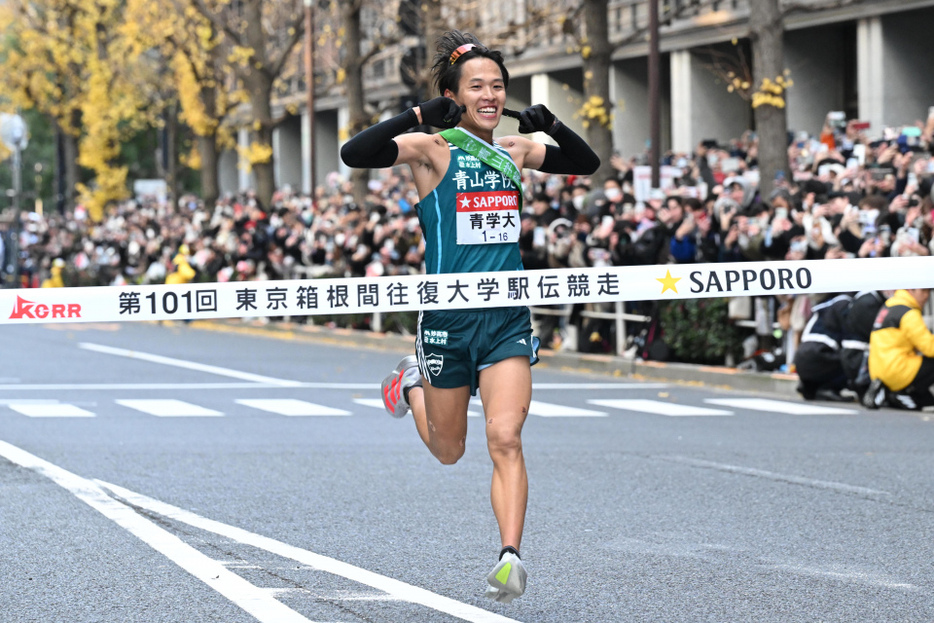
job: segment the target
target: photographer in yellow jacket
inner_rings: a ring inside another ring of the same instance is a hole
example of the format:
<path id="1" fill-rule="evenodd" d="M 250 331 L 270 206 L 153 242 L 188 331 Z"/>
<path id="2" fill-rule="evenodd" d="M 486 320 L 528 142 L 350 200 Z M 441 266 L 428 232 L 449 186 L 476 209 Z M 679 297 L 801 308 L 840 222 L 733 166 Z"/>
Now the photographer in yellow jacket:
<path id="1" fill-rule="evenodd" d="M 929 289 L 899 289 L 886 302 L 877 315 L 870 338 L 868 365 L 872 382 L 863 399 L 863 405 L 869 408 L 877 408 L 886 403 L 893 407 L 914 410 L 918 410 L 934 405 L 934 397 L 930 391 L 934 381 L 934 336 L 925 325 L 921 310 L 930 297 Z"/>

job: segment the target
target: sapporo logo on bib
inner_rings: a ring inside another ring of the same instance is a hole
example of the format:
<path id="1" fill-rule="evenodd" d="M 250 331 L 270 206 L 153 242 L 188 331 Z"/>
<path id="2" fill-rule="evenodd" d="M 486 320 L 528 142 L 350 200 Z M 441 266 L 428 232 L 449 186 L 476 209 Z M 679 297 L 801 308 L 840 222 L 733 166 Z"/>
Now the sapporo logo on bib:
<path id="1" fill-rule="evenodd" d="M 495 190 L 493 191 L 463 192 L 456 193 L 456 227 L 458 244 L 483 244 L 516 242 L 519 238 L 519 214 L 518 193 L 514 190 Z"/>

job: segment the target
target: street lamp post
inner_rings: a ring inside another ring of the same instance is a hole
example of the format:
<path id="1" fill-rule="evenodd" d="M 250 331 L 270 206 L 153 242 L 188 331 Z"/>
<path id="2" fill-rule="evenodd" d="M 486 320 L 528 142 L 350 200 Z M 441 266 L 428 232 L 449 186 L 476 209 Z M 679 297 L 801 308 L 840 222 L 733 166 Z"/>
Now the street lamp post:
<path id="1" fill-rule="evenodd" d="M 650 124 L 650 162 L 652 169 L 652 188 L 658 188 L 660 181 L 660 172 L 659 168 L 660 158 L 660 68 L 658 0 L 649 0 L 649 44 L 648 67 Z"/>
<path id="2" fill-rule="evenodd" d="M 304 58 L 305 62 L 307 106 L 309 145 L 309 179 L 311 199 L 314 203 L 316 184 L 316 175 L 314 103 L 314 17 L 313 0 L 304 0 L 305 12 L 305 35 Z"/>
<path id="3" fill-rule="evenodd" d="M 12 173 L 13 183 L 12 194 L 14 214 L 14 221 L 10 238 L 9 263 L 7 268 L 8 278 L 13 287 L 18 287 L 19 242 L 21 235 L 22 151 L 28 144 L 28 137 L 26 124 L 21 116 L 2 113 L 0 117 L 0 139 L 13 152 L 12 165 Z"/>

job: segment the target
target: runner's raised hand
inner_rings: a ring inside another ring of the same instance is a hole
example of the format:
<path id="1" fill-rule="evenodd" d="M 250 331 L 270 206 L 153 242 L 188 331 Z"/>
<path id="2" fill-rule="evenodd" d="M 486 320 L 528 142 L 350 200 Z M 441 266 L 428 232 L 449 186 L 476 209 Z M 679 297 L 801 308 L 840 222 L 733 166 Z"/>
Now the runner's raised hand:
<path id="1" fill-rule="evenodd" d="M 519 120 L 519 125 L 518 132 L 525 134 L 540 131 L 550 134 L 554 131 L 559 123 L 554 114 L 549 111 L 544 105 L 536 104 L 525 109 L 519 112 L 504 108 L 503 113 L 505 115 Z"/>
<path id="2" fill-rule="evenodd" d="M 461 117 L 466 110 L 466 106 L 459 106 L 453 99 L 441 96 L 439 96 L 419 105 L 422 123 L 436 127 L 446 129 L 456 127 L 461 119 Z"/>

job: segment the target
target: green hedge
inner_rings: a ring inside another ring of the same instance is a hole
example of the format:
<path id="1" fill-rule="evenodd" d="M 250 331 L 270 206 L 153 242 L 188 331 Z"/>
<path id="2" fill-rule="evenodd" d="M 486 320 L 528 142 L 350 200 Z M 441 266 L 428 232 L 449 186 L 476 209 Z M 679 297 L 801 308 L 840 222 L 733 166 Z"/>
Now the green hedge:
<path id="1" fill-rule="evenodd" d="M 671 350 L 672 354 L 671 360 L 680 362 L 713 365 L 723 365 L 729 353 L 735 361 L 741 360 L 742 350 L 742 341 L 749 332 L 737 326 L 728 318 L 728 299 L 722 298 L 699 299 L 668 301 L 660 304 L 660 321 L 663 332 L 663 338 Z"/>

